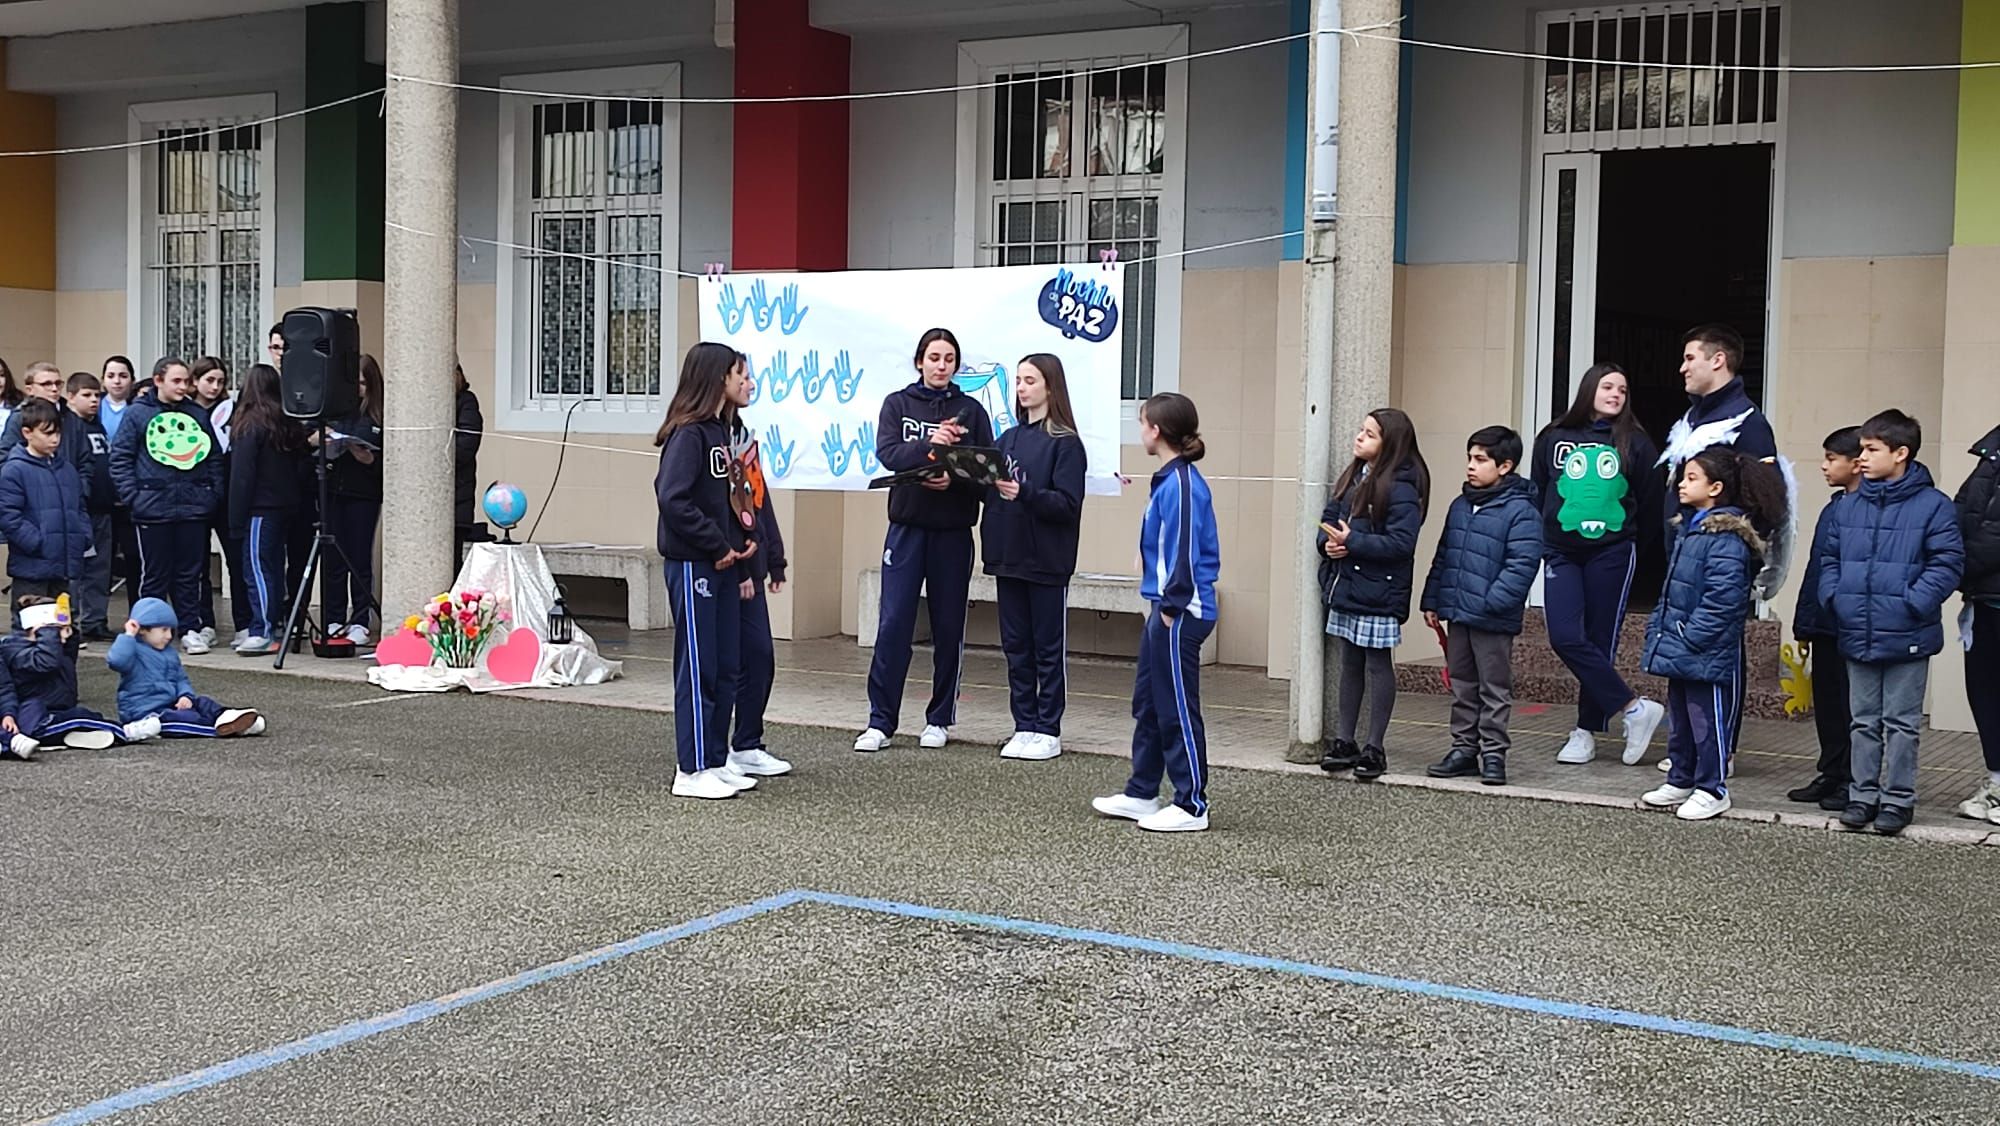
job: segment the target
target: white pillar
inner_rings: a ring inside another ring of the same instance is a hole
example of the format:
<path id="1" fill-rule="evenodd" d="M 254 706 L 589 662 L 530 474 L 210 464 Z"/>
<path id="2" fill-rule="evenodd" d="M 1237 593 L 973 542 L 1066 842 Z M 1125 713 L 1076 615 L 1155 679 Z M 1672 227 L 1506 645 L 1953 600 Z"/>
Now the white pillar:
<path id="1" fill-rule="evenodd" d="M 453 532 L 453 456 L 450 429 L 455 417 L 457 242 L 456 182 L 457 92 L 454 88 L 390 78 L 386 94 L 386 202 L 384 317 L 385 455 L 383 619 L 391 625 L 449 586 L 457 568 Z M 458 0 L 386 0 L 387 72 L 440 82 L 458 81 Z"/>

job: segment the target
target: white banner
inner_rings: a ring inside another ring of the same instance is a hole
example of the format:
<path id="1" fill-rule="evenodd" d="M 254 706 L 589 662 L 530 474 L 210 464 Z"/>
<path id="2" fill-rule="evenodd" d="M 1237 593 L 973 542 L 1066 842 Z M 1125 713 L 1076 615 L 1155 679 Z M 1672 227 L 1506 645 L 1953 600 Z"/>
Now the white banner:
<path id="1" fill-rule="evenodd" d="M 929 327 L 948 327 L 962 344 L 958 385 L 985 407 L 998 434 L 1015 424 L 1012 383 L 1015 366 L 1026 355 L 1047 351 L 1061 358 L 1089 464 L 1088 492 L 1117 496 L 1121 410 L 1123 266 L 1045 266 L 729 275 L 701 282 L 700 338 L 729 345 L 748 356 L 754 396 L 743 417 L 760 444 L 762 466 L 774 486 L 795 489 L 865 489 L 869 478 L 886 474 L 876 459 L 876 426 L 885 396 L 917 380 L 913 358 L 918 339 Z"/>

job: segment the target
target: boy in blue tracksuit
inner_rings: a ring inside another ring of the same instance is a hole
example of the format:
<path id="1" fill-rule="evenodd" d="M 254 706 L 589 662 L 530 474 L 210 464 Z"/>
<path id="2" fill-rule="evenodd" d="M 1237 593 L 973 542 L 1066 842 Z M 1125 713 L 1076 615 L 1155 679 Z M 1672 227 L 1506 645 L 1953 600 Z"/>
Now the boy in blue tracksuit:
<path id="1" fill-rule="evenodd" d="M 1823 809 L 1836 812 L 1845 810 L 1851 777 L 1851 721 L 1846 663 L 1838 649 L 1838 631 L 1826 608 L 1820 604 L 1817 589 L 1821 568 L 1819 558 L 1839 505 L 1856 492 L 1863 478 L 1859 465 L 1861 442 L 1859 427 L 1848 427 L 1829 434 L 1824 442 L 1821 470 L 1824 481 L 1836 491 L 1818 518 L 1804 575 L 1801 581 L 1793 622 L 1793 636 L 1810 665 L 1814 720 L 1820 751 L 1814 780 L 1787 793 L 1788 800 L 1817 804 Z"/>
<path id="2" fill-rule="evenodd" d="M 130 738 L 149 738 L 155 735 L 184 738 L 207 738 L 262 734 L 266 723 L 254 709 L 229 708 L 195 691 L 188 679 L 174 643 L 179 621 L 172 608 L 159 598 L 141 598 L 121 634 L 112 644 L 106 662 L 120 677 L 118 696 L 120 717 Z"/>
<path id="3" fill-rule="evenodd" d="M 19 701 L 14 686 L 13 678 L 4 661 L 0 659 L 0 759 L 9 758 L 28 762 L 40 747 L 40 742 L 22 731 L 18 722 Z"/>
<path id="4" fill-rule="evenodd" d="M 887 533 L 882 563 L 879 624 L 867 682 L 870 711 L 868 726 L 853 743 L 856 751 L 880 751 L 898 729 L 919 597 L 927 597 L 933 649 L 933 688 L 919 745 L 929 748 L 945 747 L 956 718 L 966 613 L 974 553 L 971 529 L 978 523 L 984 487 L 948 477 L 942 470 L 926 483 L 897 485 L 889 488 Z M 921 378 L 884 399 L 876 428 L 877 457 L 884 470 L 901 472 L 924 468 L 933 445 L 993 446 L 993 425 L 984 407 L 955 384 L 962 354 L 954 334 L 942 328 L 929 330 L 920 339 L 914 361 Z"/>
<path id="5" fill-rule="evenodd" d="M 981 528 L 984 569 L 995 578 L 1002 646 L 1007 665 L 1014 734 L 1000 751 L 1001 757 L 1045 761 L 1061 754 L 1061 722 L 1066 704 L 1066 643 L 1067 587 L 1076 566 L 1088 460 L 1068 396 L 1064 370 L 1058 357 L 1043 353 L 1024 357 L 1016 371 L 1016 415 L 1020 422 L 999 437 L 999 447 L 1009 469 L 1009 479 L 995 483 L 987 502 Z"/>
<path id="6" fill-rule="evenodd" d="M 1964 545 L 1953 501 L 1934 486 L 1930 472 L 1914 459 L 1921 445 L 1921 425 L 1902 411 L 1891 409 L 1870 418 L 1861 428 L 1863 484 L 1857 494 L 1838 505 L 1824 542 L 1819 547 L 1818 599 L 1837 625 L 1840 652 L 1847 660 L 1852 718 L 1851 781 L 1841 824 L 1855 830 L 1872 824 L 1884 836 L 1899 833 L 1913 818 L 1919 732 L 1930 658 L 1943 649 L 1942 605 L 1958 586 L 1966 563 Z"/>
<path id="7" fill-rule="evenodd" d="M 1514 472 L 1524 449 L 1520 434 L 1502 425 L 1477 430 L 1468 440 L 1466 485 L 1451 506 L 1423 592 L 1421 606 L 1428 626 L 1448 625 L 1445 652 L 1453 701 L 1450 720 L 1451 748 L 1443 759 L 1426 770 L 1431 777 L 1460 777 L 1477 773 L 1485 785 L 1505 785 L 1511 709 L 1511 661 L 1514 638 L 1521 632 L 1525 603 L 1541 561 L 1541 516 L 1536 485 Z"/>
<path id="8" fill-rule="evenodd" d="M 53 404 L 38 399 L 26 401 L 13 417 L 21 423 L 21 441 L 0 465 L 0 531 L 11 546 L 6 570 L 13 583 L 14 600 L 30 595 L 53 597 L 70 591 L 83 578 L 86 555 L 92 547 L 92 531 L 85 508 L 82 482 L 75 467 L 60 449 L 63 434 L 58 410 Z"/>
<path id="9" fill-rule="evenodd" d="M 677 769 L 671 792 L 675 797 L 726 799 L 755 786 L 756 780 L 729 764 L 730 724 L 740 671 L 741 605 L 753 583 L 745 562 L 761 548 L 749 534 L 755 525 L 732 507 L 731 450 L 734 412 L 747 402 L 749 386 L 741 356 L 725 344 L 697 343 L 684 359 L 680 382 L 655 442 L 662 448 L 655 486 L 658 509 L 657 546 L 663 558 L 676 633 L 674 656 L 675 688 L 674 727 Z"/>
<path id="10" fill-rule="evenodd" d="M 18 731 L 41 744 L 59 743 L 76 748 L 103 749 L 120 740 L 139 741 L 150 736 L 144 731 L 131 731 L 78 704 L 76 664 L 70 643 L 74 632 L 66 611 L 56 600 L 32 594 L 17 600 L 18 629 L 0 641 L 0 662 L 5 665 L 18 701 L 13 715 Z"/>
<path id="11" fill-rule="evenodd" d="M 1141 527 L 1141 596 L 1152 604 L 1137 658 L 1133 699 L 1133 769 L 1123 793 L 1093 799 L 1093 809 L 1105 816 L 1135 820 L 1141 829 L 1161 832 L 1202 831 L 1208 827 L 1208 810 L 1205 730 L 1200 708 L 1199 677 L 1202 644 L 1216 627 L 1220 554 L 1213 502 L 1207 483 L 1194 465 L 1205 453 L 1195 405 L 1185 396 L 1167 391 L 1150 397 L 1140 411 L 1140 433 L 1147 451 L 1164 462 L 1151 478 L 1149 502 Z M 1173 780 L 1173 802 L 1161 804 L 1158 795 L 1163 772 Z"/>
<path id="12" fill-rule="evenodd" d="M 171 357 L 155 364 L 152 387 L 132 401 L 112 440 L 110 470 L 121 503 L 129 506 L 141 557 L 141 596 L 166 600 L 188 632 L 182 642 L 190 653 L 208 652 L 212 639 L 197 630 L 203 614 L 203 579 L 209 559 L 210 518 L 222 500 L 222 458 L 205 411 L 191 398 L 189 368 Z"/>

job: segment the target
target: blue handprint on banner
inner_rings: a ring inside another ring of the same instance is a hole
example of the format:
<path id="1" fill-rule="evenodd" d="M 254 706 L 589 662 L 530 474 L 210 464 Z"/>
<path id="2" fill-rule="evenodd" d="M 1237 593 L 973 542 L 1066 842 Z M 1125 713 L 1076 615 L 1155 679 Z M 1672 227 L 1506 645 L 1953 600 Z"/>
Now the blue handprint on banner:
<path id="1" fill-rule="evenodd" d="M 769 396 L 772 402 L 781 402 L 791 394 L 792 382 L 787 353 L 781 350 L 774 353 L 770 362 L 759 373 L 759 382 L 768 386 Z"/>
<path id="2" fill-rule="evenodd" d="M 753 323 L 757 332 L 768 332 L 775 323 L 783 335 L 793 335 L 801 327 L 809 308 L 799 304 L 799 292 L 796 284 L 787 284 L 773 300 L 766 281 L 760 278 L 753 283 L 747 296 L 739 300 L 732 282 L 723 284 L 717 300 L 717 309 L 722 318 L 725 334 L 734 335 L 743 330 L 746 323 Z"/>
<path id="3" fill-rule="evenodd" d="M 752 284 L 749 299 L 750 313 L 759 332 L 768 331 L 775 317 L 776 310 L 769 300 L 766 283 L 763 279 L 759 279 Z"/>
<path id="4" fill-rule="evenodd" d="M 794 334 L 801 326 L 809 308 L 799 306 L 799 292 L 796 284 L 788 284 L 781 293 L 778 302 L 778 319 L 781 332 L 786 335 Z"/>
<path id="5" fill-rule="evenodd" d="M 767 428 L 764 450 L 765 460 L 774 478 L 782 479 L 788 475 L 793 464 L 796 442 L 783 442 L 780 428 L 774 424 Z"/>
<path id="6" fill-rule="evenodd" d="M 995 438 L 1016 424 L 1012 411 L 1012 399 L 1008 392 L 1008 382 L 1003 364 L 995 362 L 963 366 L 953 380 L 960 390 L 980 403 L 992 421 Z"/>
<path id="7" fill-rule="evenodd" d="M 823 437 L 822 449 L 826 456 L 828 468 L 832 476 L 837 477 L 844 475 L 848 469 L 851 459 L 849 448 L 841 437 L 841 428 L 837 423 L 828 428 Z"/>
<path id="8" fill-rule="evenodd" d="M 717 310 L 722 319 L 726 335 L 734 335 L 742 329 L 748 311 L 746 306 L 738 304 L 733 284 L 723 283 L 717 302 Z"/>
<path id="9" fill-rule="evenodd" d="M 879 471 L 880 467 L 876 452 L 876 436 L 875 423 L 865 422 L 859 426 L 855 443 L 855 459 L 864 473 L 872 475 Z"/>
<path id="10" fill-rule="evenodd" d="M 830 370 L 837 401 L 844 404 L 853 400 L 859 390 L 863 371 L 853 369 L 848 352 L 843 349 L 836 356 Z"/>
<path id="11" fill-rule="evenodd" d="M 1042 288 L 1038 304 L 1041 318 L 1071 340 L 1080 337 L 1095 343 L 1108 340 L 1118 323 L 1117 301 L 1108 287 L 1063 269 Z"/>
<path id="12" fill-rule="evenodd" d="M 825 453 L 830 474 L 835 477 L 843 476 L 851 467 L 859 468 L 864 474 L 872 475 L 879 470 L 880 464 L 875 451 L 875 426 L 871 423 L 864 423 L 857 428 L 857 436 L 852 442 L 843 439 L 841 427 L 837 424 L 830 426 L 824 434 L 821 449 Z"/>

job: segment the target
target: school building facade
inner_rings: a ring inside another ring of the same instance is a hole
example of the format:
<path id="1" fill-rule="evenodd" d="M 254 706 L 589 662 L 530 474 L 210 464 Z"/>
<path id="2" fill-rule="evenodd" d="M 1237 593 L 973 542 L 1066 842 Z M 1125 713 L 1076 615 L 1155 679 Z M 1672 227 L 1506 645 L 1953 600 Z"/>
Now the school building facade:
<path id="1" fill-rule="evenodd" d="M 1267 237 L 1302 227 L 1308 75 L 1302 40 L 1206 54 L 1306 31 L 1305 0 L 684 0 L 458 0 L 457 261 L 457 349 L 488 421 L 479 477 L 514 482 L 540 503 L 566 427 L 572 441 L 540 540 L 651 544 L 652 435 L 695 327 L 702 282 L 535 256 L 535 247 L 692 271 L 925 267 L 1168 255 L 1127 269 L 1127 391 L 1182 390 L 1200 404 L 1223 543 L 1221 660 L 1289 676 L 1298 631 L 1319 616 L 1294 598 L 1295 504 L 1303 362 L 1300 243 Z M 2000 419 L 2000 71 L 1780 72 L 1760 68 L 2000 60 L 2000 0 L 1689 0 L 1589 7 L 1524 0 L 1405 0 L 1400 36 L 1496 53 L 1397 47 L 1395 245 L 1388 398 L 1415 418 L 1436 478 L 1425 563 L 1472 429 L 1504 421 L 1532 436 L 1596 357 L 1630 366 L 1639 407 L 1657 432 L 1679 414 L 1678 332 L 1696 321 L 1731 321 L 1752 341 L 1747 376 L 1805 482 L 1800 522 L 1809 529 L 1823 494 L 1811 484 L 1823 433 L 1898 404 L 1927 424 L 1926 460 L 1949 489 L 1967 472 L 1966 445 Z M 384 4 L 251 0 L 29 0 L 1 5 L 0 150 L 83 150 L 0 160 L 0 357 L 94 371 L 107 354 L 217 353 L 238 369 L 260 359 L 264 327 L 299 304 L 354 306 L 378 356 L 385 308 L 383 120 Z M 878 562 L 886 516 L 880 494 L 782 493 L 794 584 L 772 603 L 778 633 L 798 638 L 857 632 L 858 574 Z M 1081 570 L 1130 574 L 1144 486 L 1087 505 Z M 1071 644 L 1082 651 L 1129 652 L 1132 622 L 1077 614 Z M 855 100 L 781 104 L 664 104 L 635 98 L 854 93 Z M 1934 670 L 1935 718 L 1967 725 L 1952 652 Z M 1028 74 L 1033 82 L 899 97 L 874 92 L 970 85 Z M 1148 459 L 1128 444 L 1124 469 L 1142 482 Z M 1359 419 L 1329 420 L 1338 452 Z M 448 378 L 389 369 L 386 382 Z"/>

